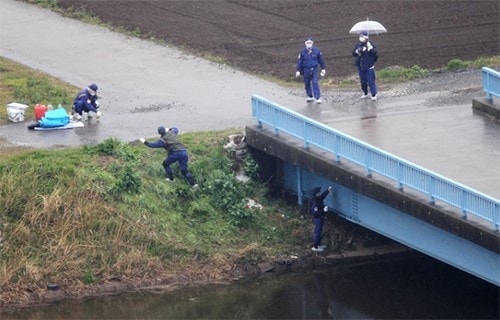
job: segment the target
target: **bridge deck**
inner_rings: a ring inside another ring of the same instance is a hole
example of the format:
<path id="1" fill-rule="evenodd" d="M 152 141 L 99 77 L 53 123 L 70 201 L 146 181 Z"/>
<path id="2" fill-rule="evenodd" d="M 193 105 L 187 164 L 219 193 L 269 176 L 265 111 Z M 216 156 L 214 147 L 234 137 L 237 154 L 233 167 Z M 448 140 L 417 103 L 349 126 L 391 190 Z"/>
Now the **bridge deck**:
<path id="1" fill-rule="evenodd" d="M 432 107 L 432 93 L 419 96 L 392 98 L 381 97 L 376 103 L 369 100 L 353 100 L 352 106 L 343 110 L 336 101 L 328 101 L 320 105 L 311 104 L 295 110 L 298 112 L 351 136 L 476 190 L 500 200 L 500 127 L 498 122 L 483 114 L 472 109 L 472 100 L 462 100 L 453 105 Z"/>

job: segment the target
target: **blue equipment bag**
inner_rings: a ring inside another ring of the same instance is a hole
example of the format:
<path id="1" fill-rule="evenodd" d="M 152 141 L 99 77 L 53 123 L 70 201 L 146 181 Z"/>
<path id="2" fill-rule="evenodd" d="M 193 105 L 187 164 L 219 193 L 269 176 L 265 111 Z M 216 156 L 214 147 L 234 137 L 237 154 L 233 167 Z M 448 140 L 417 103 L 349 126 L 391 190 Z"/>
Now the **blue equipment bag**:
<path id="1" fill-rule="evenodd" d="M 39 126 L 43 128 L 50 128 L 63 126 L 69 123 L 70 121 L 69 115 L 68 115 L 67 111 L 63 108 L 57 108 L 59 109 L 51 110 L 47 111 L 43 117 L 39 120 Z"/>

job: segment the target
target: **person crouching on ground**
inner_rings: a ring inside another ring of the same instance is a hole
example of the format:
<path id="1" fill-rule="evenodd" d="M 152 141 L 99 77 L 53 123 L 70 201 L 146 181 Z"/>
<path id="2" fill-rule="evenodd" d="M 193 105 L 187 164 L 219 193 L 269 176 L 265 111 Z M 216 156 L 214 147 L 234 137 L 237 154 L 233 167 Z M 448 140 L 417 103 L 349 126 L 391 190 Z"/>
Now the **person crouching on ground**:
<path id="1" fill-rule="evenodd" d="M 147 142 L 144 138 L 140 138 L 140 141 L 150 148 L 165 148 L 167 151 L 167 156 L 162 164 L 165 170 L 166 180 L 172 182 L 174 181 L 174 177 L 173 172 L 170 166 L 177 161 L 180 167 L 181 173 L 189 184 L 194 188 L 198 188 L 198 186 L 195 182 L 193 175 L 188 170 L 188 162 L 189 158 L 186 147 L 181 142 L 178 136 L 178 128 L 165 128 L 164 126 L 160 126 L 157 131 L 161 138 L 155 142 Z"/>
<path id="2" fill-rule="evenodd" d="M 321 96 L 319 84 L 319 75 L 325 76 L 326 72 L 322 54 L 319 48 L 313 45 L 313 41 L 310 37 L 305 40 L 305 46 L 299 53 L 296 65 L 296 77 L 303 76 L 307 98 L 306 99 L 307 102 L 316 101 L 316 103 L 321 103 Z M 322 68 L 321 72 L 317 71 L 319 66 Z"/>
<path id="3" fill-rule="evenodd" d="M 95 114 L 98 119 L 101 115 L 101 113 L 99 110 L 98 112 L 99 104 L 97 93 L 98 88 L 96 84 L 91 84 L 86 88 L 79 92 L 75 98 L 73 104 L 73 114 L 76 118 L 76 120 L 81 120 L 83 112 L 87 113 L 90 118 Z"/>
<path id="4" fill-rule="evenodd" d="M 373 42 L 369 41 L 368 33 L 363 31 L 359 35 L 359 41 L 354 48 L 352 54 L 355 58 L 355 64 L 357 68 L 360 80 L 361 88 L 364 94 L 360 97 L 363 99 L 368 97 L 368 87 L 369 85 L 371 96 L 371 100 L 376 101 L 377 99 L 377 89 L 375 81 L 376 80 L 375 69 L 374 65 L 377 60 L 378 56 L 377 48 Z"/>
<path id="5" fill-rule="evenodd" d="M 313 244 L 312 251 L 317 252 L 322 252 L 326 247 L 325 245 L 321 245 L 322 235 L 325 216 L 327 211 L 328 211 L 328 207 L 324 205 L 324 200 L 329 193 L 333 190 L 333 186 L 329 186 L 328 189 L 321 193 L 321 187 L 315 187 L 312 192 L 313 192 L 313 198 L 311 199 L 310 212 L 312 216 L 314 228 L 313 229 Z"/>

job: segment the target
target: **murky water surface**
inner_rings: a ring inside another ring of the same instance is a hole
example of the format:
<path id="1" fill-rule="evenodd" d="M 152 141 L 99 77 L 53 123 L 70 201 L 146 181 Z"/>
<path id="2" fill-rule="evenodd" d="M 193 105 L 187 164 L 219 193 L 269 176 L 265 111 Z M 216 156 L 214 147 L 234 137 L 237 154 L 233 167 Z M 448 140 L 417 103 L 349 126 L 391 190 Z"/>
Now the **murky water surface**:
<path id="1" fill-rule="evenodd" d="M 419 258 L 402 261 L 385 262 L 377 265 L 364 265 L 330 268 L 304 273 L 292 273 L 275 276 L 266 276 L 227 286 L 217 285 L 183 289 L 173 292 L 144 292 L 92 298 L 81 301 L 67 301 L 55 305 L 25 309 L 14 312 L 0 314 L 0 318 L 19 319 L 207 319 L 402 319 L 499 319 L 499 288 L 430 258 Z"/>

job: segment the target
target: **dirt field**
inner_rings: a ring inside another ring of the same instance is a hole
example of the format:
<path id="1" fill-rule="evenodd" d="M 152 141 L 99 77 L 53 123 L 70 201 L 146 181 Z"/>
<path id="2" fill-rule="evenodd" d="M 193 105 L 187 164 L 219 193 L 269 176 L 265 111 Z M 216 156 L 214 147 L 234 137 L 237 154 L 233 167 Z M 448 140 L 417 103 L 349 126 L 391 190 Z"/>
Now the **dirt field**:
<path id="1" fill-rule="evenodd" d="M 63 7 L 85 8 L 96 13 L 102 21 L 118 26 L 124 26 L 131 30 L 139 30 L 150 38 L 161 39 L 168 43 L 194 51 L 222 57 L 230 64 L 248 72 L 270 75 L 287 80 L 294 78 L 296 58 L 306 36 L 312 36 L 316 44 L 321 48 L 327 64 L 327 77 L 343 77 L 355 73 L 351 51 L 357 37 L 348 32 L 354 24 L 367 18 L 381 22 L 389 33 L 371 36 L 379 51 L 378 69 L 394 65 L 409 67 L 416 65 L 427 68 L 434 68 L 444 66 L 452 59 L 471 60 L 480 57 L 500 54 L 500 26 L 499 2 L 495 0 L 423 0 L 327 1 L 294 0 L 252 1 L 196 1 L 108 0 L 104 1 L 86 0 L 58 0 Z"/>

